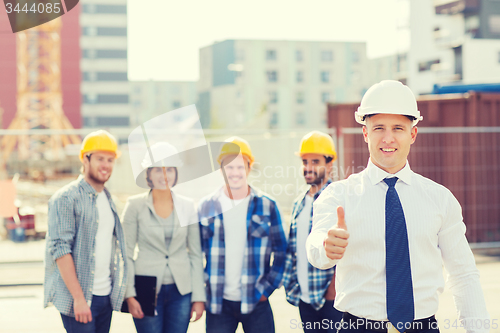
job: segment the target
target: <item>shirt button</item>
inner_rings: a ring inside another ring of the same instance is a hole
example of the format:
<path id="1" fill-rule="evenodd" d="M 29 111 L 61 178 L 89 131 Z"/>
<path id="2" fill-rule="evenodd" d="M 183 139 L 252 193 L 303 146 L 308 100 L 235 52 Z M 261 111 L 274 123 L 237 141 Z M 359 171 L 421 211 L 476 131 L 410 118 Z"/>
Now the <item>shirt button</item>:
<path id="1" fill-rule="evenodd" d="M 94 274 L 94 271 L 92 271 L 91 274 Z"/>
<path id="2" fill-rule="evenodd" d="M 95 253 L 93 253 L 94 258 L 95 257 Z"/>
<path id="3" fill-rule="evenodd" d="M 96 220 L 97 223 L 99 223 L 99 220 Z"/>

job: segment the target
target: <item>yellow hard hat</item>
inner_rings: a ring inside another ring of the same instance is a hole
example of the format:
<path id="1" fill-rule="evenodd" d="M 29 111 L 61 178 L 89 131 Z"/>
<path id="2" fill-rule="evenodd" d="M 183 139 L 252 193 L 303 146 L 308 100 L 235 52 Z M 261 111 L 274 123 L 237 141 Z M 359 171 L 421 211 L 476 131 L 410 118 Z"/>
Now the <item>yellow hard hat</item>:
<path id="1" fill-rule="evenodd" d="M 300 151 L 295 153 L 298 156 L 309 153 L 319 154 L 332 157 L 335 162 L 337 155 L 335 149 L 333 140 L 331 136 L 325 133 L 317 131 L 312 131 L 304 136 L 301 141 L 300 146 Z"/>
<path id="2" fill-rule="evenodd" d="M 104 130 L 99 130 L 88 134 L 83 140 L 80 152 L 80 160 L 83 161 L 84 155 L 90 152 L 99 151 L 103 151 L 115 153 L 117 159 L 122 154 L 118 149 L 116 139 L 108 132 Z"/>
<path id="3" fill-rule="evenodd" d="M 224 141 L 228 142 L 233 144 L 226 144 L 222 145 L 222 146 L 217 159 L 219 166 L 224 158 L 228 155 L 232 155 L 241 153 L 243 156 L 247 157 L 251 165 L 253 164 L 254 160 L 249 143 L 245 140 L 237 136 L 233 136 Z M 239 151 L 238 149 L 235 145 L 239 146 Z"/>

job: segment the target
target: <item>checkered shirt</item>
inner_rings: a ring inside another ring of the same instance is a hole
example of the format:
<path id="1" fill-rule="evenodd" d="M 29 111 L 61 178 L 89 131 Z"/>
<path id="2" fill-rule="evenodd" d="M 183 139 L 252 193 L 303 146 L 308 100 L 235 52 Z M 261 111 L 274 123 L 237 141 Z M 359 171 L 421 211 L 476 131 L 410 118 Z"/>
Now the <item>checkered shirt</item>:
<path id="1" fill-rule="evenodd" d="M 249 205 L 247 213 L 247 238 L 241 280 L 242 290 L 241 313 L 247 314 L 252 312 L 262 295 L 269 297 L 273 291 L 281 286 L 287 242 L 280 215 L 276 202 L 267 195 L 256 189 L 251 187 Z M 206 260 L 205 277 L 207 296 L 207 310 L 214 314 L 220 314 L 222 310 L 225 270 L 225 245 L 222 208 L 219 199 L 223 193 L 221 189 L 202 200 L 199 206 L 199 213 L 202 243 L 202 247 Z M 271 264 L 271 255 L 274 257 Z"/>
<path id="2" fill-rule="evenodd" d="M 305 197 L 309 190 L 303 193 L 294 201 L 292 213 L 292 218 L 290 227 L 288 249 L 287 247 L 283 284 L 285 288 L 287 301 L 294 306 L 298 306 L 300 301 L 301 293 L 297 275 L 297 219 L 305 205 Z M 317 269 L 308 262 L 308 286 L 309 290 L 310 304 L 317 310 L 321 309 L 325 302 L 324 296 L 334 274 L 334 268 L 323 270 Z M 314 196 L 315 201 L 321 193 L 332 181 L 328 181 Z M 311 209 L 309 227 L 309 232 L 311 231 L 312 225 L 313 209 Z"/>
<path id="3" fill-rule="evenodd" d="M 96 206 L 97 193 L 91 185 L 82 176 L 56 192 L 51 198 L 48 205 L 48 233 L 46 239 L 44 297 L 44 307 L 54 305 L 61 314 L 74 317 L 73 304 L 73 298 L 62 278 L 56 263 L 57 259 L 67 254 L 71 254 L 75 265 L 76 274 L 87 303 L 91 304 L 94 279 L 95 259 L 95 239 L 98 227 L 98 210 Z M 112 290 L 110 296 L 113 310 L 120 311 L 123 302 L 126 286 L 127 264 L 126 260 L 124 235 L 115 205 L 108 190 L 104 189 L 110 204 L 115 220 L 115 226 L 113 234 L 113 242 L 111 266 Z"/>

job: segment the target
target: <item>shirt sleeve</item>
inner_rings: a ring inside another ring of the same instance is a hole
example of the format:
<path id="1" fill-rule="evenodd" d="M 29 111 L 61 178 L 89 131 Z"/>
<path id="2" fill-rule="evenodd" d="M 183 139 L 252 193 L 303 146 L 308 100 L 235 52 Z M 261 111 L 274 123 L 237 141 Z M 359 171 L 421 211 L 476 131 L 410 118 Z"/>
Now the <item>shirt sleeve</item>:
<path id="1" fill-rule="evenodd" d="M 191 213 L 189 222 L 187 243 L 189 259 L 190 259 L 192 279 L 192 302 L 205 302 L 206 298 L 204 286 L 203 265 L 201 244 L 200 239 L 200 231 L 198 221 L 198 214 L 194 202 L 191 207 Z"/>
<path id="2" fill-rule="evenodd" d="M 445 268 L 448 274 L 447 281 L 453 294 L 455 304 L 461 324 L 465 327 L 467 333 L 484 333 L 489 332 L 490 317 L 487 311 L 483 293 L 479 279 L 479 272 L 475 264 L 475 260 L 469 245 L 465 236 L 466 227 L 463 221 L 460 204 L 450 192 L 446 208 L 443 224 L 438 236 L 438 245 L 441 251 L 442 256 Z"/>
<path id="3" fill-rule="evenodd" d="M 137 210 L 134 206 L 129 200 L 126 204 L 123 211 L 122 216 L 122 224 L 125 238 L 126 250 L 126 259 L 128 268 L 127 279 L 127 284 L 125 296 L 125 299 L 132 297 L 136 297 L 135 282 L 135 269 L 133 257 L 137 241 L 138 233 L 138 214 Z"/>
<path id="4" fill-rule="evenodd" d="M 281 286 L 283 277 L 287 244 L 287 237 L 284 229 L 279 210 L 276 203 L 274 203 L 271 212 L 271 226 L 270 233 L 273 257 L 272 266 L 270 272 L 262 278 L 264 287 L 263 296 L 269 297 L 273 291 Z"/>
<path id="5" fill-rule="evenodd" d="M 65 195 L 50 201 L 48 208 L 48 221 L 49 245 L 49 250 L 53 260 L 56 260 L 67 254 L 71 254 L 72 252 L 73 245 L 76 232 L 76 219 L 74 209 L 74 203 L 69 197 Z"/>
<path id="6" fill-rule="evenodd" d="M 313 223 L 311 232 L 308 237 L 306 243 L 306 251 L 309 263 L 319 269 L 329 269 L 337 264 L 338 260 L 332 260 L 327 257 L 323 244 L 329 229 L 336 225 L 337 221 L 336 207 L 343 206 L 341 201 L 334 194 L 336 193 L 335 188 L 337 186 L 342 189 L 341 185 L 338 183 L 332 183 L 325 189 L 323 191 L 313 204 Z"/>

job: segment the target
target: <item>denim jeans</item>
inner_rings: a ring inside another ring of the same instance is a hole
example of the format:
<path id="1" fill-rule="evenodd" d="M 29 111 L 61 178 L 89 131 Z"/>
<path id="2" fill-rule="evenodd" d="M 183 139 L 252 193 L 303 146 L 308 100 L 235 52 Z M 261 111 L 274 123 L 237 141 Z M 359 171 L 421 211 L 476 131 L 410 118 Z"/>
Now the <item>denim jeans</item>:
<path id="1" fill-rule="evenodd" d="M 110 328 L 112 313 L 111 301 L 109 296 L 99 296 L 93 295 L 91 306 L 92 321 L 86 324 L 76 321 L 75 317 L 72 317 L 61 314 L 64 327 L 68 333 L 108 333 Z"/>
<path id="2" fill-rule="evenodd" d="M 333 307 L 335 301 L 331 300 L 326 300 L 324 306 L 319 310 L 315 310 L 310 304 L 300 301 L 299 306 L 299 310 L 301 318 L 302 323 L 304 326 L 304 333 L 317 333 L 324 332 L 333 333 L 337 332 L 338 324 L 342 320 L 343 312 L 339 311 Z"/>
<path id="3" fill-rule="evenodd" d="M 275 333 L 274 319 L 271 307 L 268 300 L 259 302 L 252 312 L 248 314 L 241 314 L 241 302 L 230 301 L 224 299 L 223 301 L 221 314 L 213 314 L 207 311 L 206 312 L 206 333 L 234 333 L 236 330 L 239 322 L 241 322 L 245 333 Z"/>
<path id="4" fill-rule="evenodd" d="M 167 285 L 162 285 L 157 299 L 156 316 L 144 316 L 144 318 L 140 319 L 133 318 L 136 328 L 138 333 L 184 333 L 187 331 L 189 323 L 191 310 L 191 293 L 184 295 L 180 294 L 175 284 L 171 284 Z"/>

